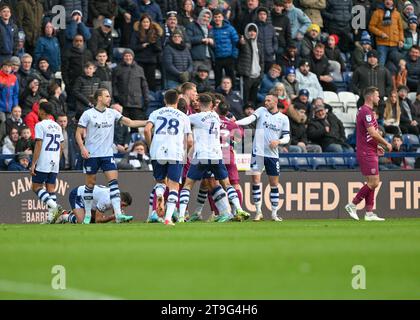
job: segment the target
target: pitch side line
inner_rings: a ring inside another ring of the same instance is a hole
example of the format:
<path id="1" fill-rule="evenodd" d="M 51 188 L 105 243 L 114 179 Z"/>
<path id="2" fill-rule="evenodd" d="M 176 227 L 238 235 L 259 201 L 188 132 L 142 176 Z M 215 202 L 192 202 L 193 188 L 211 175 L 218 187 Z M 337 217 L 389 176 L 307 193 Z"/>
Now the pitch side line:
<path id="1" fill-rule="evenodd" d="M 27 283 L 17 282 L 5 280 L 0 280 L 0 293 L 5 293 L 5 292 L 21 294 L 26 294 L 38 296 L 40 295 L 52 297 L 67 300 L 121 300 L 122 298 L 84 290 L 69 288 L 62 290 L 54 290 L 49 286 L 31 283 Z"/>

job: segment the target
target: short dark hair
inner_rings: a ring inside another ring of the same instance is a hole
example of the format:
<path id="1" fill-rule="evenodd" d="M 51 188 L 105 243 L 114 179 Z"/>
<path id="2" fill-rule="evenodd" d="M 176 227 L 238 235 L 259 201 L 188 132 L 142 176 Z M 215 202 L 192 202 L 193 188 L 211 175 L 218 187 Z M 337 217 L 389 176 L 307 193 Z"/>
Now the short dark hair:
<path id="1" fill-rule="evenodd" d="M 368 87 L 364 90 L 364 96 L 365 100 L 367 96 L 371 96 L 372 95 L 376 92 L 379 92 L 379 89 L 377 87 L 372 86 Z"/>
<path id="2" fill-rule="evenodd" d="M 56 115 L 56 119 L 58 119 L 60 117 L 68 117 L 67 114 L 66 114 L 62 112 L 61 112 Z"/>
<path id="3" fill-rule="evenodd" d="M 56 82 L 51 83 L 48 87 L 48 91 L 49 95 L 54 95 L 54 94 L 56 90 L 56 89 L 60 87 Z"/>
<path id="4" fill-rule="evenodd" d="M 315 46 L 314 45 L 314 49 L 318 48 L 326 50 L 325 49 L 325 45 L 322 43 L 321 42 L 317 42 Z"/>
<path id="5" fill-rule="evenodd" d="M 414 45 L 410 48 L 410 52 L 412 49 L 415 49 L 419 51 L 420 51 L 420 46 L 418 45 Z"/>
<path id="6" fill-rule="evenodd" d="M 228 113 L 230 109 L 230 108 L 229 104 L 222 102 L 218 105 L 217 109 L 218 113 L 218 114 L 222 116 L 226 116 Z"/>
<path id="7" fill-rule="evenodd" d="M 215 9 L 213 12 L 213 17 L 216 15 L 221 15 L 219 14 L 223 15 L 223 12 L 219 9 Z"/>
<path id="8" fill-rule="evenodd" d="M 225 103 L 225 96 L 220 93 L 214 93 L 215 98 L 221 101 L 221 103 Z"/>
<path id="9" fill-rule="evenodd" d="M 95 63 L 91 61 L 87 61 L 84 65 L 84 69 L 91 67 L 91 66 L 96 67 Z"/>
<path id="10" fill-rule="evenodd" d="M 204 94 L 199 94 L 198 100 L 200 103 L 202 105 L 208 108 L 210 107 L 212 103 L 212 99 L 210 95 L 206 94 L 202 93 Z"/>
<path id="11" fill-rule="evenodd" d="M 175 89 L 171 89 L 167 91 L 166 91 L 164 95 L 164 100 L 166 104 L 173 105 L 177 103 L 179 95 L 177 91 Z"/>
<path id="12" fill-rule="evenodd" d="M 395 134 L 392 139 L 396 139 L 397 138 L 401 140 L 402 141 L 403 141 L 403 137 L 399 134 Z"/>
<path id="13" fill-rule="evenodd" d="M 41 104 L 40 102 L 39 110 L 43 110 L 46 114 L 51 115 L 53 114 L 53 107 L 51 103 L 47 102 L 42 102 Z"/>
<path id="14" fill-rule="evenodd" d="M 120 192 L 120 197 L 121 201 L 126 203 L 128 207 L 129 206 L 132 204 L 132 197 L 129 192 Z"/>
<path id="15" fill-rule="evenodd" d="M 98 49 L 97 53 L 96 51 L 96 56 L 99 54 L 105 53 L 108 54 L 106 50 L 104 49 Z"/>

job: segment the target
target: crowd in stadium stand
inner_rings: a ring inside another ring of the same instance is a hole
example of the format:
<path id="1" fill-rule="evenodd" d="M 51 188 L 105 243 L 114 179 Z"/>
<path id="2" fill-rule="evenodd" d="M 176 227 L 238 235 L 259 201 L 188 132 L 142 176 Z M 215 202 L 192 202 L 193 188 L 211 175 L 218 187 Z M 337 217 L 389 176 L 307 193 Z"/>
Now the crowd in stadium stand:
<path id="1" fill-rule="evenodd" d="M 190 87 L 182 84 L 194 83 L 198 92 L 212 92 L 215 100 L 229 104 L 231 118 L 240 119 L 250 114 L 260 106 L 268 93 L 278 96 L 280 109 L 291 119 L 291 144 L 282 148 L 282 152 L 353 152 L 355 147 L 354 127 L 356 108 L 363 104 L 363 89 L 369 86 L 378 86 L 381 100 L 375 111 L 383 134 L 392 142 L 395 152 L 418 151 L 420 128 L 420 1 L 376 0 L 132 0 L 0 0 L 0 154 L 17 156 L 1 160 L 0 170 L 27 171 L 34 145 L 34 126 L 39 121 L 37 113 L 40 104 L 47 101 L 53 105 L 55 120 L 63 129 L 65 140 L 60 170 L 82 169 L 81 158 L 74 136 L 78 119 L 85 110 L 94 106 L 93 95 L 98 88 L 107 88 L 112 96 L 112 108 L 133 119 L 146 119 L 150 113 L 163 105 L 163 91 L 179 87 L 183 97 L 179 107 L 194 113 L 195 98 L 187 93 Z M 116 128 L 114 141 L 120 169 L 150 170 L 150 161 L 142 134 L 120 125 Z M 404 158 L 383 158 L 381 165 L 383 169 L 418 167 L 419 163 L 407 163 Z M 65 28 L 61 29 L 56 24 L 57 4 L 65 8 Z M 352 13 L 352 8 L 357 5 L 359 9 Z M 365 10 L 359 15 L 361 6 Z M 354 20 L 358 22 L 356 30 Z"/>

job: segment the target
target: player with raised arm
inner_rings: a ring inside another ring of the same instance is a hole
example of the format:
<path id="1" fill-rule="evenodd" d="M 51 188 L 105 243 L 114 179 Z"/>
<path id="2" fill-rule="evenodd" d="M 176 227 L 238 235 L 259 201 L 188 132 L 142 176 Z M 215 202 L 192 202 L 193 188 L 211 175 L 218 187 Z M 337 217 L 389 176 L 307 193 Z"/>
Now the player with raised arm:
<path id="1" fill-rule="evenodd" d="M 248 218 L 249 214 L 242 210 L 237 193 L 230 183 L 228 177 L 228 173 L 226 167 L 223 163 L 223 158 L 220 140 L 220 129 L 221 121 L 218 114 L 211 110 L 212 104 L 212 100 L 210 96 L 206 94 L 199 94 L 200 112 L 189 116 L 193 130 L 194 144 L 194 153 L 184 186 L 180 193 L 180 202 L 179 215 L 180 219 L 184 218 L 186 209 L 188 205 L 190 197 L 190 193 L 195 182 L 209 176 L 210 173 L 213 174 L 215 179 L 220 181 L 221 185 L 225 187 L 226 191 L 219 185 L 212 190 L 212 197 L 221 216 L 219 222 L 229 221 L 231 219 L 229 202 L 227 200 L 227 196 L 234 205 L 236 215 L 244 219 Z"/>
<path id="2" fill-rule="evenodd" d="M 112 206 L 110 194 L 110 189 L 107 187 L 95 184 L 93 192 L 92 213 L 91 223 L 106 223 L 111 221 L 115 221 L 115 214 L 109 215 L 105 215 L 105 212 L 113 208 Z M 80 223 L 84 221 L 85 213 L 85 205 L 83 197 L 85 186 L 83 185 L 73 189 L 69 195 L 69 203 L 71 208 L 71 212 L 61 215 L 57 222 L 58 223 Z M 121 211 L 132 204 L 132 196 L 127 192 L 120 192 L 121 204 Z M 124 222 L 132 221 L 133 216 L 124 215 Z"/>
<path id="3" fill-rule="evenodd" d="M 146 121 L 142 120 L 132 120 L 122 115 L 115 110 L 110 108 L 111 97 L 107 89 L 98 89 L 95 93 L 94 97 L 96 102 L 96 106 L 85 111 L 79 120 L 78 127 L 76 131 L 76 140 L 79 146 L 84 162 L 83 167 L 86 174 L 84 195 L 85 213 L 84 224 L 89 224 L 91 220 L 91 213 L 93 198 L 93 190 L 96 183 L 96 175 L 99 169 L 102 169 L 106 177 L 110 191 L 110 196 L 117 224 L 127 219 L 121 212 L 121 207 L 120 192 L 118 184 L 118 171 L 113 156 L 113 151 L 112 147 L 114 138 L 114 128 L 117 121 L 129 127 L 137 128 L 146 126 Z M 85 141 L 82 140 L 85 133 Z"/>
<path id="4" fill-rule="evenodd" d="M 35 139 L 36 141 L 30 173 L 32 177 L 32 189 L 38 197 L 48 208 L 48 212 L 47 223 L 55 223 L 56 219 L 62 214 L 63 210 L 61 206 L 57 204 L 57 200 L 55 191 L 57 175 L 59 171 L 59 166 L 62 147 L 62 143 L 64 139 L 61 127 L 49 118 L 52 114 L 53 108 L 51 104 L 47 102 L 40 103 L 38 115 L 41 120 L 35 126 Z M 43 187 L 45 183 L 46 188 Z"/>
<path id="5" fill-rule="evenodd" d="M 177 109 L 179 96 L 176 90 L 169 90 L 164 94 L 165 107 L 159 109 L 151 113 L 147 122 L 144 133 L 146 141 L 149 146 L 153 169 L 153 175 L 156 181 L 154 189 L 157 197 L 157 212 L 159 216 L 164 210 L 164 194 L 167 186 L 169 189 L 165 217 L 164 221 L 165 225 L 173 225 L 172 216 L 175 210 L 178 199 L 178 194 L 183 167 L 183 165 L 186 161 L 187 152 L 192 146 L 193 142 L 190 121 L 187 115 Z M 183 222 L 180 218 L 179 222 Z M 151 132 L 154 128 L 154 133 Z"/>
<path id="6" fill-rule="evenodd" d="M 355 220 L 359 220 L 356 207 L 364 198 L 365 202 L 365 221 L 384 221 L 385 219 L 378 217 L 373 211 L 375 196 L 375 190 L 380 181 L 379 172 L 379 164 L 378 155 L 383 155 L 385 150 L 392 151 L 392 145 L 383 138 L 378 131 L 378 124 L 372 109 L 378 105 L 380 99 L 378 87 L 369 87 L 365 89 L 364 98 L 365 103 L 358 110 L 356 121 L 356 154 L 362 175 L 366 178 L 367 182 L 359 191 L 351 203 L 346 205 L 345 209 L 350 216 Z"/>
<path id="7" fill-rule="evenodd" d="M 274 95 L 268 94 L 265 98 L 263 107 L 258 108 L 253 114 L 235 123 L 242 126 L 248 125 L 255 121 L 257 121 L 252 153 L 251 168 L 253 172 L 252 179 L 252 191 L 253 201 L 256 207 L 256 215 L 253 221 L 258 221 L 263 220 L 261 197 L 262 196 L 261 183 L 261 174 L 264 167 L 268 176 L 271 189 L 270 196 L 272 221 L 282 221 L 282 218 L 278 217 L 279 192 L 278 188 L 279 180 L 279 155 L 278 146 L 288 144 L 290 140 L 290 126 L 288 117 L 279 111 L 278 106 L 278 98 Z"/>

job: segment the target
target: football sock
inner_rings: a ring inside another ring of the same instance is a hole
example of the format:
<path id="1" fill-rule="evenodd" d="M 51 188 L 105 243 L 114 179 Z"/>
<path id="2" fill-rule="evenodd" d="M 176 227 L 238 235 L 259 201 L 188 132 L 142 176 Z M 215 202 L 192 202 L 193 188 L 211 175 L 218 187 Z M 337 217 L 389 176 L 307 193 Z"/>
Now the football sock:
<path id="1" fill-rule="evenodd" d="M 87 217 L 91 217 L 91 213 L 93 200 L 93 188 L 91 188 L 86 185 L 85 186 L 83 197 L 85 208 L 85 216 Z"/>
<path id="2" fill-rule="evenodd" d="M 256 207 L 257 214 L 261 212 L 261 184 L 253 184 L 252 189 L 252 195 L 254 204 Z"/>
<path id="3" fill-rule="evenodd" d="M 271 187 L 270 196 L 270 201 L 272 209 L 272 217 L 278 216 L 277 215 L 279 200 L 279 192 L 278 187 Z"/>
<path id="4" fill-rule="evenodd" d="M 352 202 L 354 205 L 358 205 L 361 201 L 367 197 L 370 192 L 371 189 L 369 188 L 367 184 L 365 184 L 358 192 L 354 198 Z"/>
<path id="5" fill-rule="evenodd" d="M 215 187 L 212 192 L 212 197 L 218 210 L 220 214 L 229 214 L 230 212 L 230 208 L 229 204 L 227 200 L 226 194 L 222 187 L 220 186 Z"/>
<path id="6" fill-rule="evenodd" d="M 179 212 L 179 216 L 180 218 L 184 218 L 185 217 L 185 213 L 189 202 L 190 196 L 190 190 L 183 188 L 180 193 L 180 199 Z"/>
<path id="7" fill-rule="evenodd" d="M 115 179 L 108 182 L 108 185 L 110 189 L 110 197 L 116 220 L 122 213 L 121 210 L 121 203 L 120 192 L 118 183 L 119 182 Z"/>
<path id="8" fill-rule="evenodd" d="M 230 203 L 233 205 L 233 209 L 236 211 L 238 209 L 242 209 L 241 206 L 238 195 L 235 189 L 231 186 L 228 186 L 226 192 L 227 190 L 227 195 Z"/>
<path id="9" fill-rule="evenodd" d="M 39 199 L 46 205 L 51 209 L 55 209 L 57 207 L 57 203 L 52 199 L 50 195 L 46 190 L 45 188 L 42 188 L 35 192 Z"/>
<path id="10" fill-rule="evenodd" d="M 368 195 L 366 196 L 365 201 L 365 208 L 366 212 L 372 212 L 374 205 L 375 193 L 375 189 L 369 189 L 370 191 Z"/>
<path id="11" fill-rule="evenodd" d="M 206 201 L 208 191 L 205 189 L 200 188 L 197 197 L 197 205 L 195 211 L 198 215 L 201 215 L 203 209 L 205 204 L 205 199 Z"/>
<path id="12" fill-rule="evenodd" d="M 178 191 L 174 190 L 169 191 L 169 195 L 167 201 L 167 205 L 165 219 L 166 220 L 172 221 L 172 216 L 176 207 L 176 206 L 178 199 Z"/>

